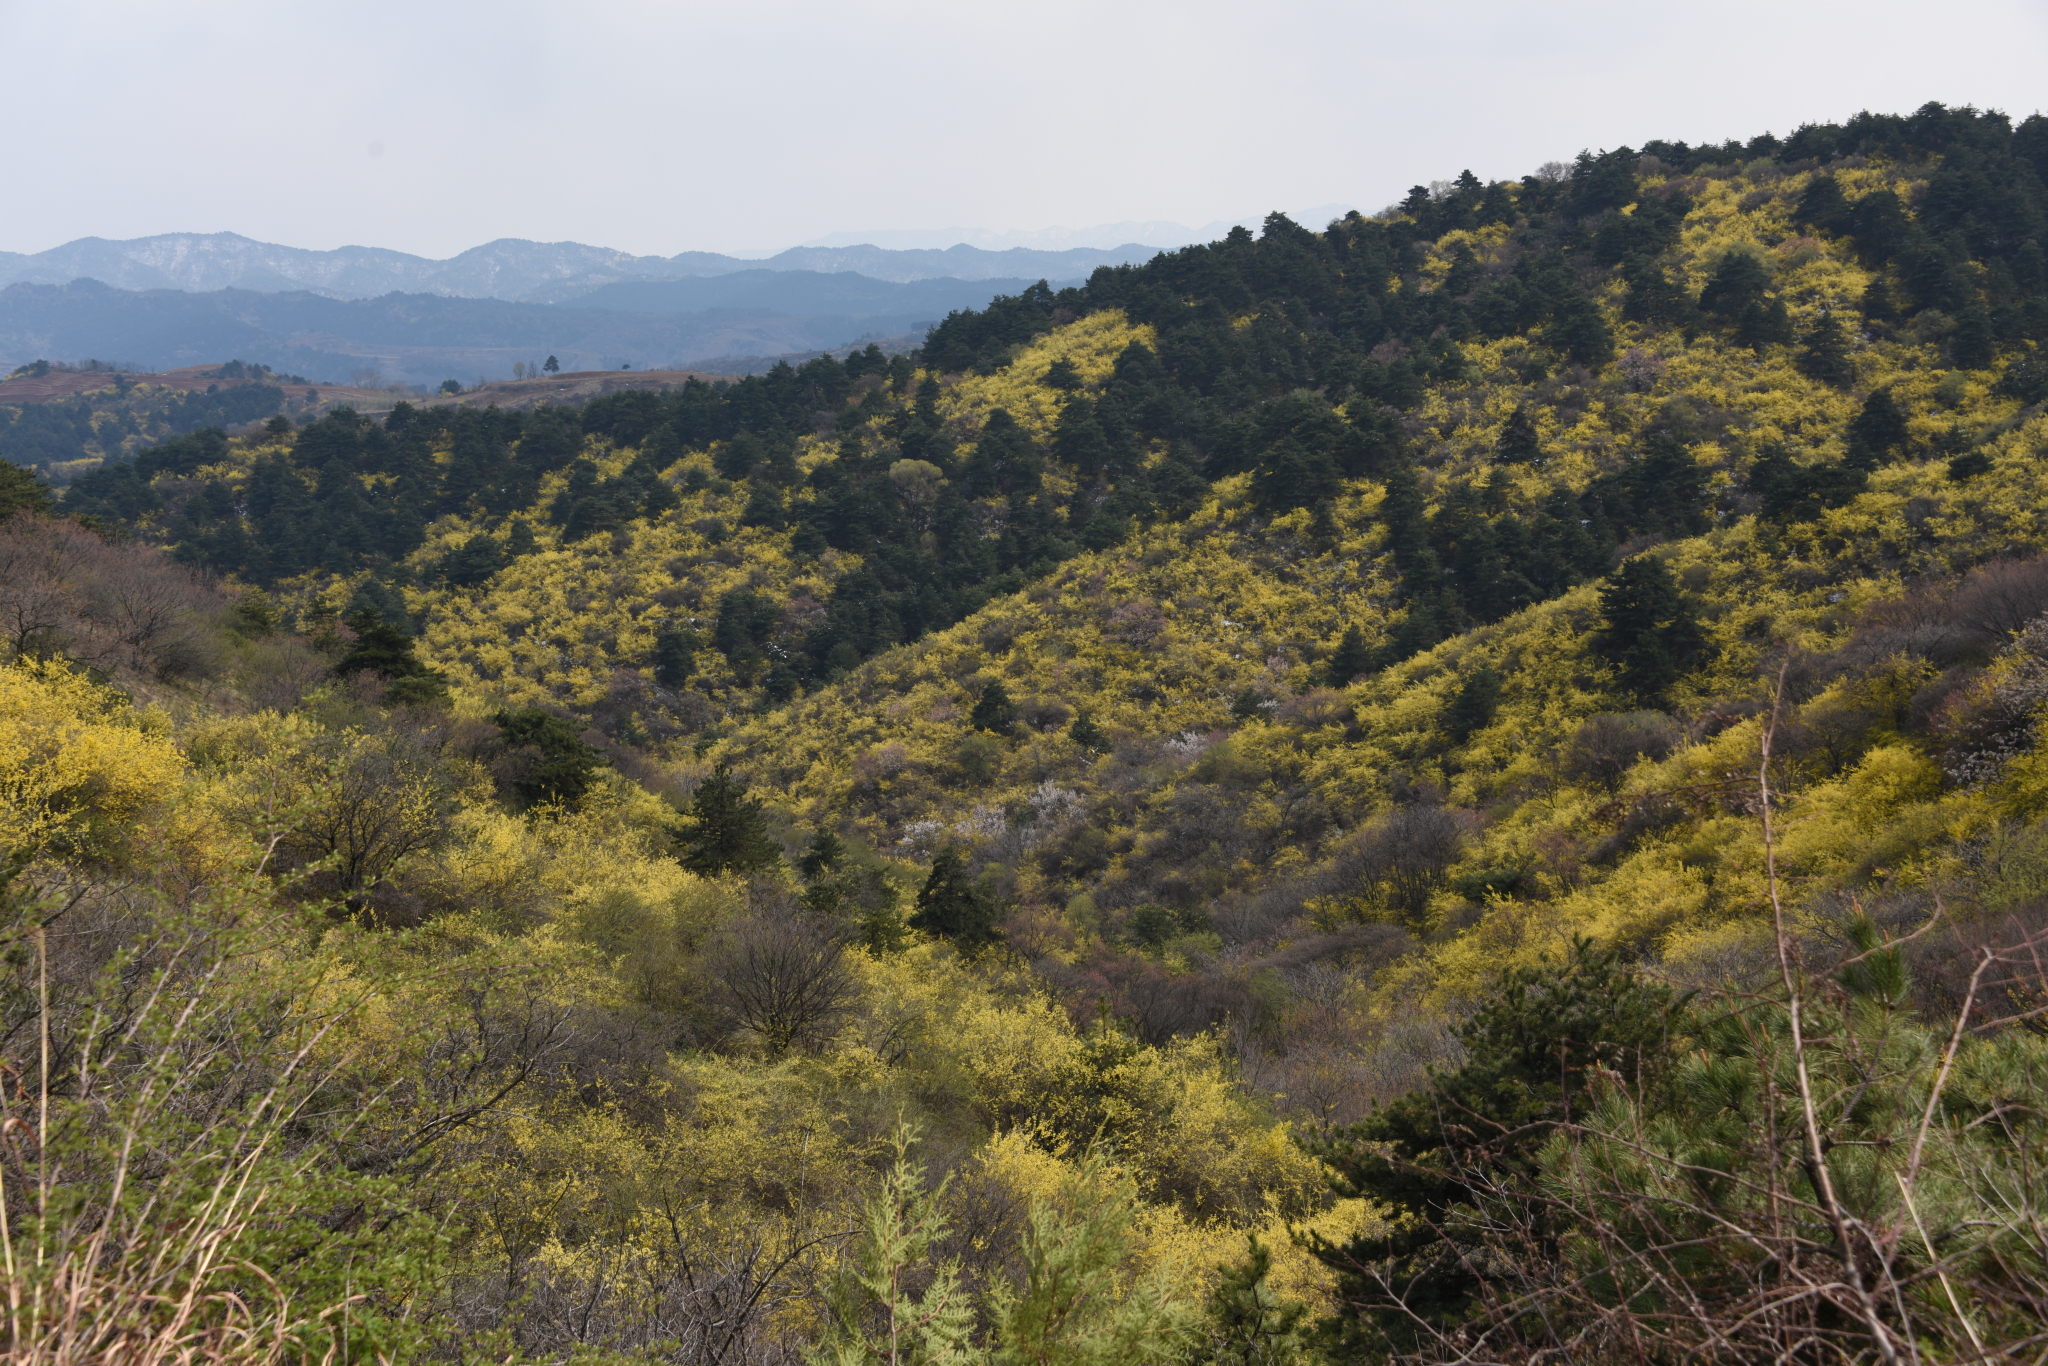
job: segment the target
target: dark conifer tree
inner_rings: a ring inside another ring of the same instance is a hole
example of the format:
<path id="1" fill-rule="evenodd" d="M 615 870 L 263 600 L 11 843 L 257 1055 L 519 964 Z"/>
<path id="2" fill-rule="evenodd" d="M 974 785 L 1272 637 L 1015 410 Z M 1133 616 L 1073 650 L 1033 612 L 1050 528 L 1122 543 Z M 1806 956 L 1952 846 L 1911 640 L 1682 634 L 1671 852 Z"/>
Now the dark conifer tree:
<path id="1" fill-rule="evenodd" d="M 1990 366 L 1995 359 L 1994 337 L 1990 314 L 1980 299 L 1972 299 L 1962 311 L 1949 343 L 1952 357 L 1958 367 L 1968 369 L 1982 369 Z"/>
<path id="2" fill-rule="evenodd" d="M 1325 682 L 1330 686 L 1340 688 L 1346 686 L 1355 678 L 1371 671 L 1374 656 L 1358 627 L 1354 624 L 1346 627 L 1338 645 L 1327 659 L 1323 670 Z"/>
<path id="3" fill-rule="evenodd" d="M 1729 321 L 1739 320 L 1746 309 L 1762 300 L 1771 280 L 1769 269 L 1755 256 L 1745 251 L 1731 251 L 1722 257 L 1700 295 L 1699 308 Z"/>
<path id="4" fill-rule="evenodd" d="M 750 431 L 741 431 L 719 448 L 713 457 L 714 468 L 721 477 L 734 480 L 746 477 L 766 458 L 766 448 L 760 438 Z"/>
<path id="5" fill-rule="evenodd" d="M 1445 715 L 1445 727 L 1454 743 L 1462 744 L 1475 733 L 1491 723 L 1497 707 L 1502 680 L 1501 674 L 1489 667 L 1482 666 L 1465 676 Z"/>
<path id="6" fill-rule="evenodd" d="M 441 676 L 416 658 L 413 639 L 391 624 L 373 607 L 364 605 L 350 612 L 344 622 L 355 635 L 354 642 L 332 670 L 340 678 L 368 671 L 387 681 L 387 696 L 396 702 L 425 703 L 446 699 L 446 685 Z"/>
<path id="7" fill-rule="evenodd" d="M 821 827 L 815 834 L 796 864 L 799 874 L 807 880 L 815 880 L 834 871 L 843 853 L 843 844 L 831 830 Z"/>
<path id="8" fill-rule="evenodd" d="M 1829 174 L 1817 174 L 1810 179 L 1797 206 L 1795 221 L 1830 233 L 1846 232 L 1850 219 L 1849 206 L 1834 176 Z"/>
<path id="9" fill-rule="evenodd" d="M 698 643 L 697 633 L 687 625 L 671 624 L 656 631 L 653 662 L 656 681 L 666 687 L 673 689 L 682 687 L 690 676 Z"/>
<path id="10" fill-rule="evenodd" d="M 788 511 L 782 490 L 773 482 L 764 477 L 755 479 L 753 490 L 740 518 L 740 525 L 746 527 L 779 529 L 788 523 Z"/>
<path id="11" fill-rule="evenodd" d="M 1107 738 L 1085 709 L 1079 709 L 1069 727 L 1068 735 L 1082 750 L 1092 752 L 1098 750 L 1104 745 Z"/>
<path id="12" fill-rule="evenodd" d="M 1232 717 L 1241 722 L 1264 719 L 1268 713 L 1267 700 L 1255 688 L 1247 687 L 1239 692 L 1233 700 L 1231 710 Z"/>
<path id="13" fill-rule="evenodd" d="M 1622 686 L 1636 698 L 1649 704 L 1662 700 L 1667 690 L 1702 658 L 1706 642 L 1690 601 L 1667 566 L 1653 555 L 1641 555 L 1627 561 L 1616 570 L 1600 593 L 1604 627 L 1594 638 L 1594 649 L 1617 666 Z"/>
<path id="14" fill-rule="evenodd" d="M 1098 418 L 1095 405 L 1084 398 L 1073 398 L 1062 409 L 1055 435 L 1055 449 L 1059 458 L 1072 466 L 1084 478 L 1092 478 L 1108 467 L 1113 455 L 1108 438 Z"/>
<path id="15" fill-rule="evenodd" d="M 1270 515 L 1334 499 L 1341 490 L 1341 481 L 1334 460 L 1325 451 L 1308 449 L 1292 436 L 1283 436 L 1265 452 L 1251 478 L 1251 496 L 1253 504 L 1259 511 Z"/>
<path id="16" fill-rule="evenodd" d="M 1861 469 L 1874 469 L 1888 456 L 1902 452 L 1910 435 L 1905 416 L 1887 386 L 1872 392 L 1865 401 L 1861 410 L 1849 425 L 1847 463 Z"/>
<path id="17" fill-rule="evenodd" d="M 1613 336 L 1597 304 L 1583 293 L 1572 291 L 1556 305 L 1552 322 L 1543 333 L 1544 342 L 1576 363 L 1595 369 L 1605 365 L 1614 358 Z"/>
<path id="18" fill-rule="evenodd" d="M 747 796 L 745 788 L 723 763 L 697 785 L 688 814 L 693 823 L 676 831 L 682 866 L 703 876 L 754 872 L 771 866 L 781 857 L 780 845 L 769 835 L 761 800 Z"/>
<path id="19" fill-rule="evenodd" d="M 1839 322 L 1832 313 L 1823 313 L 1806 335 L 1795 362 L 1801 372 L 1818 381 L 1839 387 L 1846 386 L 1853 378 L 1853 368 L 1849 362 L 1848 340 Z"/>
<path id="20" fill-rule="evenodd" d="M 52 504 L 48 488 L 38 476 L 27 468 L 0 458 L 0 522 L 22 511 L 47 515 L 51 510 Z"/>
<path id="21" fill-rule="evenodd" d="M 1880 322 L 1892 320 L 1898 316 L 1898 308 L 1888 285 L 1882 276 L 1876 276 L 1868 285 L 1860 298 L 1859 310 L 1867 320 Z"/>
<path id="22" fill-rule="evenodd" d="M 1502 463 L 1540 463 L 1542 456 L 1541 445 L 1535 425 L 1523 406 L 1518 404 L 1504 422 L 1495 446 L 1495 459 Z"/>
<path id="23" fill-rule="evenodd" d="M 1046 386 L 1061 392 L 1072 392 L 1084 387 L 1082 378 L 1070 359 L 1062 357 L 1051 362 L 1042 380 Z"/>
<path id="24" fill-rule="evenodd" d="M 1305 1305 L 1283 1301 L 1268 1285 L 1272 1256 L 1255 1235 L 1248 1235 L 1248 1259 L 1236 1266 L 1223 1266 L 1208 1303 L 1205 1332 L 1207 1341 L 1192 1359 L 1213 1366 L 1277 1366 L 1307 1359 L 1310 1347 L 1310 1328 L 1304 1321 L 1309 1313 Z"/>
<path id="25" fill-rule="evenodd" d="M 518 769 L 510 785 L 527 805 L 556 804 L 574 807 L 588 791 L 604 762 L 600 753 L 583 741 L 576 723 L 534 707 L 497 712 L 491 717 L 509 748 L 534 751 L 536 758 Z"/>
<path id="26" fill-rule="evenodd" d="M 999 680 L 991 679 L 985 686 L 970 713 L 969 724 L 975 729 L 997 734 L 1008 735 L 1016 722 L 1017 710 Z"/>
<path id="27" fill-rule="evenodd" d="M 1793 325 L 1783 299 L 1771 298 L 1753 301 L 1745 307 L 1737 320 L 1735 338 L 1738 342 L 1760 351 L 1767 345 L 1788 343 L 1794 338 Z"/>
<path id="28" fill-rule="evenodd" d="M 969 878 L 959 851 L 949 848 L 936 854 L 929 876 L 917 895 L 914 912 L 908 921 L 909 927 L 945 938 L 969 956 L 1003 939 L 996 926 L 1001 912 L 995 901 Z"/>

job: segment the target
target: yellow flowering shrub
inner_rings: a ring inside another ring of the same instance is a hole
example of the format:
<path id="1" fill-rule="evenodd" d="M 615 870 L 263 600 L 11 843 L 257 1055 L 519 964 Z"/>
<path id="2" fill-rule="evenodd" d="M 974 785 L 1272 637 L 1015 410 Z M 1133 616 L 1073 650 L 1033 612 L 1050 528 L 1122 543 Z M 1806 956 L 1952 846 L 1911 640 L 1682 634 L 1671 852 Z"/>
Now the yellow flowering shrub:
<path id="1" fill-rule="evenodd" d="M 62 663 L 23 659 L 0 665 L 0 849 L 51 850 L 89 858 L 112 853 L 151 810 L 177 796 L 187 765 L 170 737 L 168 719 L 162 712 L 134 709 L 125 696 Z"/>

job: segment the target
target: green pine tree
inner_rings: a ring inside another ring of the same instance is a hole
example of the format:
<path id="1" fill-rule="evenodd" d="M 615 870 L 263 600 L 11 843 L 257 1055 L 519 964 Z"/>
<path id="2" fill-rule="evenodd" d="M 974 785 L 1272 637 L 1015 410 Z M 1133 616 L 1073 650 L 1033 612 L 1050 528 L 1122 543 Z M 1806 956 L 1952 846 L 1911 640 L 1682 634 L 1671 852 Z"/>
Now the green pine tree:
<path id="1" fill-rule="evenodd" d="M 1085 709 L 1079 709 L 1068 729 L 1069 736 L 1082 750 L 1091 752 L 1101 749 L 1107 741 L 1105 735 Z"/>
<path id="2" fill-rule="evenodd" d="M 1017 710 L 999 680 L 991 679 L 985 686 L 970 713 L 969 724 L 974 729 L 1001 735 L 1008 735 L 1017 720 Z"/>
<path id="3" fill-rule="evenodd" d="M 1596 370 L 1612 361 L 1615 355 L 1613 336 L 1597 303 L 1586 295 L 1575 290 L 1557 304 L 1553 319 L 1542 335 L 1544 343 L 1576 363 Z"/>
<path id="4" fill-rule="evenodd" d="M 687 681 L 692 671 L 695 653 L 700 643 L 696 632 L 689 625 L 672 623 L 661 628 L 656 633 L 653 660 L 655 678 L 658 683 L 672 689 L 681 688 Z"/>
<path id="5" fill-rule="evenodd" d="M 447 701 L 446 679 L 416 658 L 413 639 L 387 621 L 375 608 L 366 604 L 354 610 L 343 620 L 356 637 L 332 671 L 339 678 L 367 672 L 386 680 L 386 700 L 405 705 L 427 705 Z"/>
<path id="6" fill-rule="evenodd" d="M 33 471 L 5 459 L 0 459 L 0 522 L 22 512 L 47 515 L 52 511 L 52 501 L 47 487 Z"/>
<path id="7" fill-rule="evenodd" d="M 1947 462 L 1946 473 L 1949 481 L 1963 483 L 1989 472 L 1994 467 L 1990 458 L 1983 450 L 1972 450 L 1954 456 Z"/>
<path id="8" fill-rule="evenodd" d="M 929 876 L 916 897 L 913 914 L 908 921 L 908 927 L 948 939 L 969 956 L 1003 939 L 996 925 L 1001 911 L 993 899 L 968 877 L 962 855 L 950 847 L 936 854 Z"/>
<path id="9" fill-rule="evenodd" d="M 1033 1200 L 1024 1237 L 1022 1276 L 1017 1284 L 999 1283 L 989 1301 L 999 1363 L 1074 1366 L 1161 1366 L 1183 1360 L 1195 1337 L 1190 1308 L 1174 1292 L 1175 1269 L 1165 1265 L 1132 1279 L 1125 1268 L 1136 1244 L 1139 1197 L 1129 1178 L 1113 1178 L 1105 1155 L 1092 1147 L 1078 1169 L 1067 1176 L 1058 1192 Z"/>
<path id="10" fill-rule="evenodd" d="M 1502 463 L 1539 463 L 1543 457 L 1540 442 L 1534 423 L 1522 405 L 1518 404 L 1504 422 L 1495 447 L 1495 459 Z"/>
<path id="11" fill-rule="evenodd" d="M 1445 728 L 1455 743 L 1463 744 L 1475 733 L 1490 724 L 1496 711 L 1503 677 L 1491 667 L 1483 666 L 1465 676 L 1445 715 Z"/>
<path id="12" fill-rule="evenodd" d="M 1840 323 L 1833 313 L 1823 313 L 1804 338 L 1795 362 L 1801 372 L 1818 381 L 1839 387 L 1846 387 L 1855 376 L 1849 358 L 1848 339 Z"/>
<path id="13" fill-rule="evenodd" d="M 1759 351 L 1768 345 L 1789 343 L 1793 338 L 1794 332 L 1788 309 L 1781 298 L 1756 299 L 1744 307 L 1736 321 L 1735 336 L 1736 341 Z"/>
<path id="14" fill-rule="evenodd" d="M 1338 645 L 1324 663 L 1324 679 L 1329 686 L 1342 688 L 1359 676 L 1371 671 L 1374 653 L 1367 645 L 1359 628 L 1354 624 L 1346 627 Z"/>
<path id="15" fill-rule="evenodd" d="M 1593 641 L 1594 649 L 1617 666 L 1622 686 L 1637 698 L 1652 703 L 1662 699 L 1668 688 L 1699 661 L 1707 644 L 1689 600 L 1666 565 L 1653 555 L 1640 555 L 1621 564 L 1601 590 L 1601 607 L 1606 621 Z"/>
<path id="16" fill-rule="evenodd" d="M 795 863 L 799 874 L 808 881 L 814 881 L 832 872 L 837 866 L 843 853 L 843 844 L 832 830 L 820 827 L 815 833 L 805 851 Z"/>
<path id="17" fill-rule="evenodd" d="M 787 506 L 782 490 L 777 484 L 764 477 L 755 480 L 755 485 L 740 519 L 740 525 L 744 527 L 778 529 L 786 525 L 789 520 Z"/>
<path id="18" fill-rule="evenodd" d="M 1218 1283 L 1210 1296 L 1202 1338 L 1189 1360 L 1192 1366 L 1290 1366 L 1308 1359 L 1310 1340 L 1306 1305 L 1282 1302 L 1266 1282 L 1271 1270 L 1271 1254 L 1254 1234 L 1248 1236 L 1247 1258 L 1241 1264 L 1220 1266 Z"/>
<path id="19" fill-rule="evenodd" d="M 1755 255 L 1748 251 L 1729 251 L 1721 258 L 1701 293 L 1698 304 L 1701 309 L 1729 321 L 1738 320 L 1747 308 L 1762 301 L 1771 281 L 1771 270 Z"/>
<path id="20" fill-rule="evenodd" d="M 1848 230 L 1851 209 L 1834 176 L 1829 174 L 1816 174 L 1808 182 L 1795 212 L 1795 221 L 1826 232 L 1839 233 Z"/>
<path id="21" fill-rule="evenodd" d="M 283 617 L 267 594 L 260 589 L 250 588 L 241 593 L 229 609 L 228 626 L 233 633 L 246 639 L 256 639 L 273 634 Z"/>
<path id="22" fill-rule="evenodd" d="M 1538 1186 L 1540 1154 L 1560 1123 L 1577 1113 L 1601 1077 L 1619 1073 L 1636 1086 L 1653 1086 L 1672 1060 L 1665 1043 L 1674 997 L 1669 988 L 1643 981 L 1619 946 L 1601 949 L 1579 939 L 1565 964 L 1509 969 L 1496 978 L 1479 1011 L 1460 1031 L 1467 1057 L 1461 1066 L 1385 1106 L 1318 1149 L 1346 1195 L 1372 1199 L 1391 1213 L 1387 1222 L 1343 1244 L 1317 1243 L 1312 1250 L 1338 1274 L 1338 1315 L 1327 1327 L 1339 1360 L 1393 1360 L 1488 1312 L 1484 1228 L 1513 1215 L 1546 1238 L 1561 1232 L 1571 1214 Z M 1389 1295 L 1373 1272 L 1390 1271 L 1399 1292 Z"/>
<path id="23" fill-rule="evenodd" d="M 1874 277 L 1864 291 L 1859 302 L 1859 310 L 1867 320 L 1878 322 L 1890 321 L 1898 317 L 1898 306 L 1886 281 L 1882 276 Z"/>
<path id="24" fill-rule="evenodd" d="M 909 1125 L 899 1125 L 893 1138 L 895 1161 L 865 1205 L 859 1236 L 838 1263 L 826 1287 L 827 1320 L 818 1343 L 805 1354 L 811 1366 L 966 1366 L 985 1359 L 971 1344 L 975 1321 L 971 1296 L 961 1281 L 957 1259 L 932 1264 L 933 1251 L 951 1232 L 944 1208 L 952 1172 L 930 1186 L 924 1165 L 908 1157 L 919 1132 Z M 910 1293 L 913 1284 L 923 1286 L 919 1294 Z"/>
<path id="25" fill-rule="evenodd" d="M 781 856 L 781 847 L 769 834 L 761 800 L 748 797 L 744 786 L 723 763 L 697 785 L 688 814 L 694 823 L 676 832 L 682 866 L 703 876 L 754 872 L 774 865 Z"/>
<path id="26" fill-rule="evenodd" d="M 1887 457 L 1899 455 L 1904 449 L 1910 434 L 1905 415 L 1887 386 L 1872 392 L 1866 399 L 1858 415 L 1849 425 L 1847 464 L 1863 470 L 1875 469 Z"/>
<path id="27" fill-rule="evenodd" d="M 1061 357 L 1050 363 L 1042 381 L 1045 386 L 1062 392 L 1074 392 L 1084 387 L 1082 377 L 1070 359 Z"/>
<path id="28" fill-rule="evenodd" d="M 1952 356 L 1957 367 L 1968 369 L 1980 369 L 1990 367 L 1996 359 L 1993 327 L 1989 312 L 1981 300 L 1973 298 L 1958 317 L 1956 329 L 1948 340 Z"/>
<path id="29" fill-rule="evenodd" d="M 585 796 L 605 762 L 601 754 L 582 740 L 580 729 L 573 721 L 532 706 L 510 711 L 500 710 L 491 717 L 509 748 L 535 750 L 537 758 L 518 772 L 511 785 L 524 803 L 531 806 L 550 804 L 573 807 Z"/>

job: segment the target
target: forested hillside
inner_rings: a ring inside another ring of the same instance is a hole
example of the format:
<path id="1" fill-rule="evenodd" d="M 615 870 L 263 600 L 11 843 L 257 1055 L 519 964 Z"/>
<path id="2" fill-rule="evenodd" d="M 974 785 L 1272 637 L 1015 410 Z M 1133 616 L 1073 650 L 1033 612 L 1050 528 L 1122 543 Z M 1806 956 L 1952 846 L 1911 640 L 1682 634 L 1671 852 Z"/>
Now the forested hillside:
<path id="1" fill-rule="evenodd" d="M 1460 177 L 1318 230 L 1287 221 L 948 316 L 913 357 L 863 351 L 728 383 L 606 395 L 578 409 L 343 411 L 241 440 L 203 429 L 77 479 L 58 504 L 26 477 L 0 487 L 0 774 L 10 793 L 5 1120 L 8 1235 L 40 1250 L 9 1331 L 52 1334 L 219 1352 L 682 1361 L 2021 1360 L 2048 1346 L 2037 1173 L 2048 1004 L 2048 761 L 2038 743 L 2048 657 L 2048 122 L 1937 106 L 1719 146 L 1618 148 L 1515 183 Z"/>
<path id="2" fill-rule="evenodd" d="M 212 427 L 240 426 L 278 413 L 285 405 L 284 382 L 305 383 L 301 377 L 278 375 L 261 366 L 232 361 L 208 371 L 205 391 L 146 376 L 134 376 L 108 368 L 91 374 L 99 382 L 83 392 L 44 402 L 9 401 L 0 393 L 0 451 L 11 463 L 37 470 L 43 477 L 60 483 L 108 462 L 120 462 L 169 438 Z M 50 373 L 49 362 L 39 362 L 15 370 L 9 380 Z"/>

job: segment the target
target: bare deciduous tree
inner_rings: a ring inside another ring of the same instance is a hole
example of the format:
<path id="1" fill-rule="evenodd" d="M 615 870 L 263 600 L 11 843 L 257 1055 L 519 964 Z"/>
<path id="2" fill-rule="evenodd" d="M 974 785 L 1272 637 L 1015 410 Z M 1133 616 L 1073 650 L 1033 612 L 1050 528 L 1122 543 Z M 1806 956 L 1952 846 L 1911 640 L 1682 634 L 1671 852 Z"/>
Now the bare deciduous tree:
<path id="1" fill-rule="evenodd" d="M 759 1036 L 773 1053 L 783 1053 L 796 1044 L 818 1040 L 853 1002 L 855 986 L 844 964 L 842 945 L 812 918 L 775 911 L 761 912 L 735 926 L 723 951 L 714 955 L 708 971 L 728 1012 L 738 1024 Z"/>
<path id="2" fill-rule="evenodd" d="M 111 543 L 76 523 L 23 512 L 0 525 L 0 644 L 10 656 L 65 656 L 104 668 L 123 667 L 166 676 L 203 673 L 212 659 L 212 636 L 206 621 L 222 609 L 220 598 L 190 571 L 167 562 L 160 551 L 143 545 Z"/>

